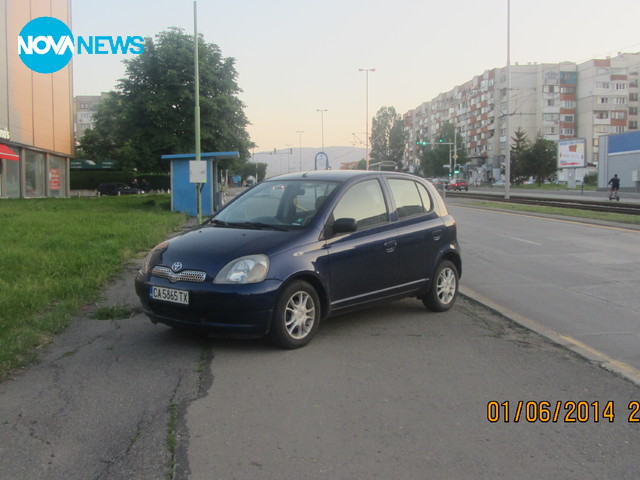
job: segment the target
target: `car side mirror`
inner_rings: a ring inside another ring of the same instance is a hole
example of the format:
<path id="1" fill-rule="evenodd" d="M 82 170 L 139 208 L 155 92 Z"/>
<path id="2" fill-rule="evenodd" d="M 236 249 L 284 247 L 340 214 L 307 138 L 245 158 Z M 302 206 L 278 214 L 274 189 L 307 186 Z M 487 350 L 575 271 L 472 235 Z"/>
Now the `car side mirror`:
<path id="1" fill-rule="evenodd" d="M 340 218 L 335 220 L 332 226 L 332 230 L 333 234 L 350 233 L 357 231 L 357 221 L 353 218 Z"/>

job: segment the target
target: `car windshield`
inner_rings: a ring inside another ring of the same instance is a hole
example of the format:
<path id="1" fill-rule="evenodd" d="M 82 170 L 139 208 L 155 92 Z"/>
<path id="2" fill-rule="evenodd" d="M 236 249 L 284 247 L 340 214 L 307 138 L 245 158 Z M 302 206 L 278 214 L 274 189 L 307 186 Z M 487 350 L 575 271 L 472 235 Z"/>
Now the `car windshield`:
<path id="1" fill-rule="evenodd" d="M 240 197 L 218 213 L 209 221 L 214 225 L 249 228 L 296 229 L 301 228 L 309 224 L 326 199 L 337 186 L 336 182 L 295 180 L 262 182 Z"/>

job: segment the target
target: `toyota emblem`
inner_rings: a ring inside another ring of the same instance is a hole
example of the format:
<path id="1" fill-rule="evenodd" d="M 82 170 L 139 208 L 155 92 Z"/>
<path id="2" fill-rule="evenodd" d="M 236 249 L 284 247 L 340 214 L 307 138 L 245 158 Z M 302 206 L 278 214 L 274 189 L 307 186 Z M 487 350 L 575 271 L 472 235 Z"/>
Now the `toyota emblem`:
<path id="1" fill-rule="evenodd" d="M 176 273 L 182 270 L 183 266 L 181 262 L 176 262 L 171 266 L 171 270 Z"/>

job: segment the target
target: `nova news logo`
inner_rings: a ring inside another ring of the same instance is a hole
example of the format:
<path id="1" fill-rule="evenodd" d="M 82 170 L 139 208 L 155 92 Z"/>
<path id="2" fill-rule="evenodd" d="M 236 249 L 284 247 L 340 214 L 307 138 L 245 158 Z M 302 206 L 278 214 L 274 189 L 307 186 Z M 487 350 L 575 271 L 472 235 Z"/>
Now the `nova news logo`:
<path id="1" fill-rule="evenodd" d="M 39 17 L 28 22 L 21 30 L 18 37 L 18 54 L 23 63 L 33 71 L 45 74 L 59 71 L 67 65 L 74 54 L 128 54 L 140 54 L 144 52 L 144 38 L 140 36 L 115 37 L 107 36 L 90 36 L 86 37 L 78 36 L 75 40 L 71 31 L 65 23 L 53 17 Z"/>

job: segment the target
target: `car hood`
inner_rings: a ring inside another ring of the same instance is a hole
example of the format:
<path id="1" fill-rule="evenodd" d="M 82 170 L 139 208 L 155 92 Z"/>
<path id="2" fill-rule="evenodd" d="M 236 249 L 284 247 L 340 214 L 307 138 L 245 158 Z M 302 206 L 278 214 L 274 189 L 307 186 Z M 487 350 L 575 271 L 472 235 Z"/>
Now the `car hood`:
<path id="1" fill-rule="evenodd" d="M 171 267 L 174 263 L 178 262 L 182 264 L 182 269 L 190 269 L 204 271 L 213 276 L 230 261 L 243 256 L 254 254 L 264 254 L 272 256 L 291 247 L 305 242 L 302 237 L 309 235 L 310 231 L 278 231 L 263 229 L 259 230 L 206 226 L 188 232 L 172 239 L 167 243 L 154 263 Z"/>

